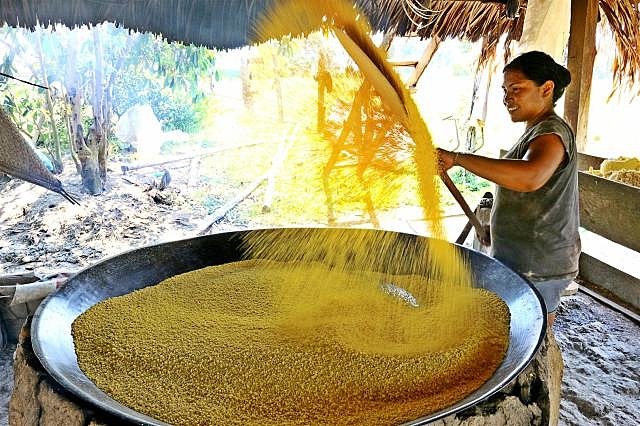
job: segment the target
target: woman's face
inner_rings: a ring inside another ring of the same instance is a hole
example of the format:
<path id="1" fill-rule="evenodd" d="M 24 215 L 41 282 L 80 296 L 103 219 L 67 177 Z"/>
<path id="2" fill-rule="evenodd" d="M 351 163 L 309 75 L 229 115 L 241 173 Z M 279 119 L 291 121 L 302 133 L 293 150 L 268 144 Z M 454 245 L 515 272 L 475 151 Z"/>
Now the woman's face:
<path id="1" fill-rule="evenodd" d="M 503 101 L 513 122 L 522 122 L 533 123 L 553 109 L 553 81 L 548 81 L 539 87 L 533 80 L 528 79 L 525 74 L 518 70 L 507 70 L 504 74 L 504 81 L 502 86 L 504 94 Z"/>

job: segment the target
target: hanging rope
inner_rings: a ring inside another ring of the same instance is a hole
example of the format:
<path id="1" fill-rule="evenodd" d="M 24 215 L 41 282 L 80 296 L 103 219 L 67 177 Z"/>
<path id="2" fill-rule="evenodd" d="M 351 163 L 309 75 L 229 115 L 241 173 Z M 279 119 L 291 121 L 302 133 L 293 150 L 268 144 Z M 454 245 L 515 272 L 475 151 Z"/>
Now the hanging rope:
<path id="1" fill-rule="evenodd" d="M 8 74 L 6 74 L 2 72 L 0 72 L 0 76 L 2 76 L 16 80 L 26 84 L 34 86 L 40 88 L 48 90 L 50 88 L 41 85 L 24 80 L 21 79 Z"/>

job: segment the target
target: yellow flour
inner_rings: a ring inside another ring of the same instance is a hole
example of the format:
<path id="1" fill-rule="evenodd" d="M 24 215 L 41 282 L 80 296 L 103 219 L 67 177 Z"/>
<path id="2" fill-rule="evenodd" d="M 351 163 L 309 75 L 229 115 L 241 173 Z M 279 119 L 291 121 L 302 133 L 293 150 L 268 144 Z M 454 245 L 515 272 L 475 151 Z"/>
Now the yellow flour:
<path id="1" fill-rule="evenodd" d="M 388 291 L 390 283 L 399 288 L 434 285 L 423 277 L 365 272 L 336 274 L 323 265 L 254 261 L 241 261 L 194 271 L 171 278 L 155 286 L 102 302 L 82 314 L 72 326 L 80 368 L 106 393 L 135 410 L 175 425 L 267 424 L 395 424 L 414 419 L 454 403 L 486 382 L 503 359 L 509 330 L 507 306 L 496 296 L 483 290 L 474 290 L 474 303 L 482 307 L 477 321 L 468 329 L 460 330 L 453 346 L 432 343 L 442 320 L 437 302 L 417 299 L 417 307 Z M 331 277 L 315 294 L 307 292 L 310 283 L 300 280 L 305 270 L 310 277 L 323 276 Z"/>

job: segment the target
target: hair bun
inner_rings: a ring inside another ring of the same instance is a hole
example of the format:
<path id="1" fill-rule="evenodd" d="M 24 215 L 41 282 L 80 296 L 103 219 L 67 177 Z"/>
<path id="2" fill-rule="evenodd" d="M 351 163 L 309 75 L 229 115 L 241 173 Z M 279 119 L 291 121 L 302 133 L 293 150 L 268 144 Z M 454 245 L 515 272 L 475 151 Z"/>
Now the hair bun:
<path id="1" fill-rule="evenodd" d="M 555 83 L 563 88 L 565 88 L 571 81 L 571 74 L 568 69 L 561 65 L 556 63 L 556 66 L 555 73 L 557 76 L 556 82 Z"/>

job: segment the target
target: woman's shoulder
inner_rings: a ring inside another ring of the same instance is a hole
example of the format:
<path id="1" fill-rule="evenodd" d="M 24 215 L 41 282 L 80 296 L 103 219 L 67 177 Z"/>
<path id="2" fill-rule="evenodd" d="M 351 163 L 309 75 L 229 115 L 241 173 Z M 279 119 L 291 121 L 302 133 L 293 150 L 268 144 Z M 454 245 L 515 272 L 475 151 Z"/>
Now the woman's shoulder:
<path id="1" fill-rule="evenodd" d="M 573 131 L 567 122 L 561 117 L 555 114 L 553 114 L 533 126 L 530 138 L 534 138 L 542 135 L 551 133 L 559 135 L 564 140 L 567 142 L 574 140 L 574 135 Z"/>

